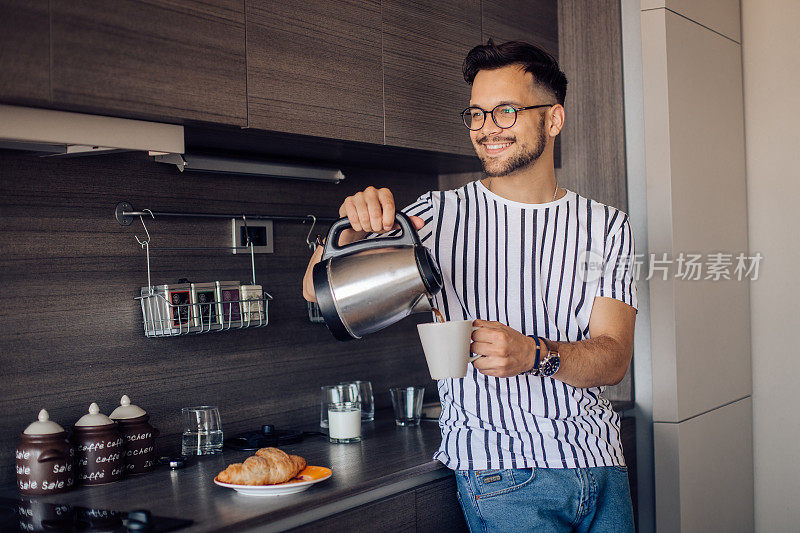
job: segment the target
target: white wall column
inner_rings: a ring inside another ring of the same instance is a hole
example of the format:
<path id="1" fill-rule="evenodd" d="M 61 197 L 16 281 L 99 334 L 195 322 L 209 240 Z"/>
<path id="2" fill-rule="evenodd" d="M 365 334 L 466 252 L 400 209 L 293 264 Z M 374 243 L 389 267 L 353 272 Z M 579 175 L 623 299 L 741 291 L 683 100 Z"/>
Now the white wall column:
<path id="1" fill-rule="evenodd" d="M 647 189 L 648 250 L 659 260 L 667 253 L 666 276 L 657 270 L 650 280 L 652 375 L 657 530 L 661 532 L 751 531 L 753 527 L 753 488 L 749 286 L 746 278 L 738 280 L 735 271 L 737 254 L 748 254 L 739 0 L 641 0 L 643 87 Z M 678 258 L 688 259 L 690 254 L 700 255 L 700 280 L 680 276 Z M 718 253 L 731 254 L 728 279 L 715 280 L 710 265 Z"/>

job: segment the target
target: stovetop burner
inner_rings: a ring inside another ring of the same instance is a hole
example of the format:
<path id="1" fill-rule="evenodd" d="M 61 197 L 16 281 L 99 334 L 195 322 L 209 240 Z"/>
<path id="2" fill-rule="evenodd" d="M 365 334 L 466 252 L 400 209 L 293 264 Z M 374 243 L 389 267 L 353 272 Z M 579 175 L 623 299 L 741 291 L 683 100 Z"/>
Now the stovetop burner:
<path id="1" fill-rule="evenodd" d="M 254 451 L 260 448 L 286 445 L 300 442 L 304 437 L 324 435 L 322 432 L 316 432 L 289 430 L 281 430 L 277 429 L 272 425 L 267 424 L 262 426 L 260 430 L 241 433 L 224 440 L 224 447 L 228 449 L 240 451 Z"/>
<path id="2" fill-rule="evenodd" d="M 193 523 L 191 520 L 153 516 L 146 510 L 123 512 L 100 509 L 92 509 L 73 505 L 48 503 L 33 497 L 22 496 L 18 499 L 0 498 L 0 532 L 29 532 L 34 531 L 63 532 L 137 532 L 158 533 L 172 531 L 187 527 Z"/>

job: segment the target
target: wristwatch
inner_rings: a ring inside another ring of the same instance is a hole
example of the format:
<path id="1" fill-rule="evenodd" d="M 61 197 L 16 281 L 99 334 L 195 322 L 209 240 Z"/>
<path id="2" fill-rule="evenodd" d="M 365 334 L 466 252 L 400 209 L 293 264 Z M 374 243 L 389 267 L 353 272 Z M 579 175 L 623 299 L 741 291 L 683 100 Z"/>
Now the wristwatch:
<path id="1" fill-rule="evenodd" d="M 534 366 L 534 370 L 538 370 L 538 374 L 545 377 L 550 377 L 557 373 L 560 367 L 560 355 L 557 351 L 552 349 L 546 338 L 540 337 L 547 348 L 547 354 L 542 359 L 538 366 L 538 369 Z"/>

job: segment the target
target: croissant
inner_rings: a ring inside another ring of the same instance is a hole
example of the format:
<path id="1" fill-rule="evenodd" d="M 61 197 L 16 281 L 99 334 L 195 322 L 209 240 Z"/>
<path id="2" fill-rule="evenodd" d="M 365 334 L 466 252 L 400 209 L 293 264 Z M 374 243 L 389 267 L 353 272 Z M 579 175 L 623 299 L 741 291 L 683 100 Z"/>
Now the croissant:
<path id="1" fill-rule="evenodd" d="M 295 455 L 289 455 L 277 448 L 271 447 L 266 448 L 262 448 L 256 451 L 256 456 L 271 459 L 273 458 L 277 461 L 282 461 L 288 458 L 292 460 L 296 466 L 298 472 L 302 471 L 307 465 L 306 461 L 303 457 Z"/>
<path id="2" fill-rule="evenodd" d="M 305 459 L 298 456 L 291 456 L 276 448 L 262 448 L 256 452 L 255 456 L 248 457 L 243 463 L 235 463 L 230 465 L 223 471 L 218 474 L 217 478 L 220 482 L 244 485 L 265 485 L 283 483 L 295 477 L 306 465 Z"/>

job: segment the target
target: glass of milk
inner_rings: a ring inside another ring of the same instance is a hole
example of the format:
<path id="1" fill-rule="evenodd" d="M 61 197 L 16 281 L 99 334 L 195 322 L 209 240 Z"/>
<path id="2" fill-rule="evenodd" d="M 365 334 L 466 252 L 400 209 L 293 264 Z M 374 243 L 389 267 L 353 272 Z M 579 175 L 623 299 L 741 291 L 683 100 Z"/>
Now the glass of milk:
<path id="1" fill-rule="evenodd" d="M 360 402 L 338 402 L 328 404 L 328 417 L 329 441 L 332 443 L 344 443 L 359 442 L 361 439 L 361 406 Z"/>

